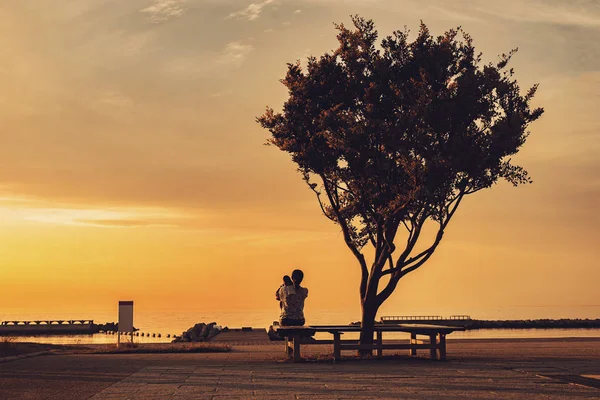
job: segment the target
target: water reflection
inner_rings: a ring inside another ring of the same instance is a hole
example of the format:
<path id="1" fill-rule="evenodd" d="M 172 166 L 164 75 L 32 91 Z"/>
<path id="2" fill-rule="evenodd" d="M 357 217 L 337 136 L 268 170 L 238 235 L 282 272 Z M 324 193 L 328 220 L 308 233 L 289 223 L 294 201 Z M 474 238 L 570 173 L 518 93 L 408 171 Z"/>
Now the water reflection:
<path id="1" fill-rule="evenodd" d="M 459 332 L 455 332 L 448 336 L 449 339 L 512 339 L 535 338 L 585 338 L 587 337 L 600 338 L 600 329 L 495 329 L 493 330 L 478 330 Z M 95 334 L 93 335 L 37 336 L 22 336 L 10 338 L 12 341 L 21 342 L 30 342 L 50 344 L 117 344 L 117 335 Z M 134 336 L 134 343 L 170 343 L 173 338 L 166 338 Z M 407 339 L 409 334 L 403 333 L 387 332 L 384 339 Z M 358 334 L 350 333 L 345 334 L 345 339 L 358 339 Z M 129 336 L 122 336 L 121 340 L 122 342 L 130 340 Z M 326 334 L 322 334 L 324 338 L 331 338 Z"/>

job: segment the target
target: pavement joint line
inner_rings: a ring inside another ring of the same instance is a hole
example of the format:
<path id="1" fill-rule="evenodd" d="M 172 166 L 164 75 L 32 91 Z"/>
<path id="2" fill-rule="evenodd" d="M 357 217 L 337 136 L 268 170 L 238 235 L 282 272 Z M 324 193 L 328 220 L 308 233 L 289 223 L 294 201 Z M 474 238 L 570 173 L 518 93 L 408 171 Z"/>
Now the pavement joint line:
<path id="1" fill-rule="evenodd" d="M 595 389 L 600 389 L 600 380 L 585 377 L 580 375 L 566 374 L 548 374 L 544 375 L 540 374 L 535 376 L 537 376 L 565 383 L 577 385 Z"/>
<path id="2" fill-rule="evenodd" d="M 0 363 L 2 363 L 14 361 L 27 358 L 45 355 L 54 354 L 58 352 L 55 350 L 45 350 L 43 351 L 30 353 L 13 356 L 4 357 L 0 358 Z"/>

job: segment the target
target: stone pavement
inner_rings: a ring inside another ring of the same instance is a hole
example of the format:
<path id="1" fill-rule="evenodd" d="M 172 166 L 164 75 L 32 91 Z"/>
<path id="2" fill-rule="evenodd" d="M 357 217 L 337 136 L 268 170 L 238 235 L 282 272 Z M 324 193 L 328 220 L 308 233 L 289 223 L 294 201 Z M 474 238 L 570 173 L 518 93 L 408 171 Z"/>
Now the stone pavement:
<path id="1" fill-rule="evenodd" d="M 134 399 L 248 399 L 448 399 L 558 399 L 577 398 L 600 399 L 600 390 L 572 384 L 567 381 L 550 377 L 598 373 L 600 366 L 597 350 L 580 348 L 575 355 L 568 351 L 569 346 L 562 346 L 560 354 L 540 360 L 540 354 L 549 348 L 557 349 L 553 344 L 539 345 L 539 349 L 528 354 L 525 350 L 535 342 L 515 343 L 503 358 L 490 359 L 481 353 L 489 344 L 475 343 L 459 345 L 454 357 L 449 362 L 433 362 L 427 359 L 411 359 L 405 356 L 382 360 L 350 360 L 337 364 L 326 362 L 307 362 L 298 364 L 282 361 L 281 355 L 282 349 L 272 346 L 240 346 L 237 351 L 227 354 L 205 355 L 200 358 L 180 358 L 179 364 L 169 366 L 153 365 L 146 367 L 95 395 L 93 400 Z M 580 347 L 599 347 L 600 341 L 575 344 Z M 328 352 L 327 346 L 310 346 L 323 354 Z M 523 355 L 516 354 L 514 348 Z"/>
<path id="2" fill-rule="evenodd" d="M 0 365 L 0 399 L 92 399 L 96 400 L 131 399 L 228 399 L 450 399 L 600 399 L 600 389 L 570 383 L 573 377 L 600 375 L 600 339 L 585 340 L 502 341 L 450 341 L 449 361 L 443 362 L 430 361 L 426 357 L 413 359 L 403 356 L 392 357 L 382 360 L 357 360 L 352 357 L 336 365 L 328 361 L 293 364 L 283 359 L 283 345 L 237 345 L 231 353 L 195 354 L 93 355 L 88 354 L 54 355 L 26 359 Z M 330 346 L 307 346 L 317 359 L 331 352 Z"/>

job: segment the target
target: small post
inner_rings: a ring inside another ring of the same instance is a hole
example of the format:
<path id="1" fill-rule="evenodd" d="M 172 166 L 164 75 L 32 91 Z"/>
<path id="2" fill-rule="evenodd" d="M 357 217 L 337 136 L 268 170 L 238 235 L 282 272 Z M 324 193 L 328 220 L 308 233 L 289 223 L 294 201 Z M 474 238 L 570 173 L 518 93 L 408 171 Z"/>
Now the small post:
<path id="1" fill-rule="evenodd" d="M 413 332 L 411 332 L 410 337 L 410 344 L 412 345 L 416 345 L 417 343 L 417 334 Z M 417 351 L 416 347 L 411 347 L 409 350 L 410 356 L 412 357 L 417 356 Z"/>
<path id="2" fill-rule="evenodd" d="M 434 333 L 429 335 L 430 347 L 430 356 L 432 360 L 437 360 L 437 335 Z"/>
<path id="3" fill-rule="evenodd" d="M 381 330 L 377 330 L 377 340 L 376 345 L 377 343 L 377 347 L 376 354 L 377 352 L 377 357 L 380 358 L 382 357 L 383 350 L 382 345 L 382 332 Z"/>
<path id="4" fill-rule="evenodd" d="M 301 338 L 300 340 L 300 335 L 297 335 L 293 337 L 293 341 L 294 347 L 293 352 L 294 362 L 298 362 L 302 360 L 300 346 Z"/>
<path id="5" fill-rule="evenodd" d="M 289 337 L 286 336 L 285 339 L 285 350 L 287 358 L 290 359 L 292 356 L 292 349 Z"/>
<path id="6" fill-rule="evenodd" d="M 334 332 L 333 331 L 334 341 L 334 362 L 339 362 L 341 359 L 341 333 L 338 331 Z"/>
<path id="7" fill-rule="evenodd" d="M 439 357 L 441 361 L 446 360 L 446 334 L 442 333 L 440 333 L 439 336 Z"/>
<path id="8" fill-rule="evenodd" d="M 127 333 L 131 332 L 131 342 L 133 345 L 133 333 L 134 329 L 133 324 L 133 301 L 119 301 L 118 312 L 118 327 L 117 331 L 118 339 L 117 345 L 120 346 L 120 338 L 121 334 Z"/>

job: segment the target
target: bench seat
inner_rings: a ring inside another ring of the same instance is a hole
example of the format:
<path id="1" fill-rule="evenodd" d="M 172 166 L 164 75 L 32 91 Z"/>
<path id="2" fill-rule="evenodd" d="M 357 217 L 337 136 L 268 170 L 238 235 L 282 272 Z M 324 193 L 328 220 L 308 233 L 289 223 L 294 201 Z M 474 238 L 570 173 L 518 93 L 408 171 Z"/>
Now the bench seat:
<path id="1" fill-rule="evenodd" d="M 464 330 L 464 327 L 409 324 L 401 325 L 377 325 L 373 328 L 377 338 L 370 343 L 360 344 L 358 340 L 341 340 L 342 334 L 351 332 L 358 333 L 362 332 L 360 326 L 353 325 L 345 326 L 328 325 L 316 326 L 280 326 L 275 329 L 280 336 L 285 338 L 285 347 L 286 355 L 296 361 L 301 361 L 300 345 L 323 344 L 333 344 L 334 350 L 334 362 L 341 361 L 341 350 L 376 350 L 378 358 L 382 356 L 384 350 L 409 350 L 410 356 L 416 356 L 418 349 L 429 349 L 431 359 L 446 360 L 446 335 L 455 331 Z M 410 340 L 401 342 L 395 341 L 383 342 L 383 332 L 404 332 L 410 334 Z M 327 333 L 333 335 L 333 339 L 326 340 L 313 338 L 316 333 Z M 428 340 L 417 340 L 417 335 L 426 336 Z"/>

